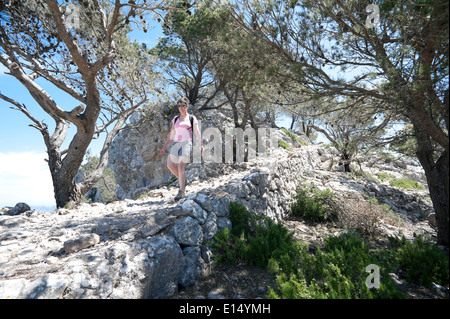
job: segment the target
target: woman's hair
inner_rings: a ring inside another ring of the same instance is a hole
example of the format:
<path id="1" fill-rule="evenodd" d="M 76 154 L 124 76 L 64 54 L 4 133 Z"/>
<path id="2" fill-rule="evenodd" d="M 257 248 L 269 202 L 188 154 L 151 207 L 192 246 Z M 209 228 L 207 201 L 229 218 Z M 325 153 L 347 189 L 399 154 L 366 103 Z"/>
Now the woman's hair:
<path id="1" fill-rule="evenodd" d="M 178 103 L 184 103 L 189 104 L 190 102 L 188 98 L 186 97 L 182 97 L 178 99 L 177 102 Z"/>

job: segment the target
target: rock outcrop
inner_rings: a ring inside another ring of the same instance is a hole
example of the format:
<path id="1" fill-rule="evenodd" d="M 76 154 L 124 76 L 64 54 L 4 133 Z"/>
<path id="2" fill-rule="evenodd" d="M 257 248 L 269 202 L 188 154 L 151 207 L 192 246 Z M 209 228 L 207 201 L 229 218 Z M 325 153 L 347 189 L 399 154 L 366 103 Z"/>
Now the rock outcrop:
<path id="1" fill-rule="evenodd" d="M 124 130 L 119 133 L 114 140 L 110 148 L 110 153 L 109 166 L 114 172 L 117 185 L 116 196 L 121 199 L 134 197 L 135 192 L 143 188 L 152 187 L 158 187 L 168 183 L 171 177 L 166 167 L 166 158 L 159 155 L 159 151 L 164 144 L 170 129 L 170 116 L 163 113 L 154 116 L 155 118 L 151 121 L 140 122 L 140 115 L 133 115 L 131 121 L 137 128 Z"/>
<path id="2" fill-rule="evenodd" d="M 384 230 L 391 235 L 404 234 L 411 238 L 417 233 L 436 234 L 426 221 L 418 222 L 420 215 L 426 217 L 432 210 L 426 189 L 406 191 L 391 186 L 387 183 L 364 178 L 352 178 L 348 174 L 327 170 L 334 153 L 316 144 L 290 150 L 278 149 L 269 156 L 258 158 L 251 162 L 232 165 L 218 164 L 201 164 L 199 169 L 224 172 L 203 180 L 193 181 L 187 188 L 188 198 L 174 203 L 173 198 L 177 191 L 176 187 L 147 188 L 140 199 L 126 199 L 108 204 L 83 204 L 72 210 L 61 209 L 51 212 L 29 211 L 25 214 L 13 215 L 0 215 L 0 298 L 161 298 L 172 295 L 180 288 L 192 285 L 207 271 L 212 259 L 209 242 L 220 229 L 232 226 L 229 219 L 229 201 L 240 202 L 254 212 L 267 215 L 275 220 L 283 220 L 288 210 L 290 197 L 299 183 L 329 188 L 338 196 L 349 194 L 368 194 L 389 205 L 406 222 L 402 227 L 390 225 Z M 360 162 L 362 170 L 375 175 L 379 172 L 388 170 L 394 174 L 417 172 L 417 179 L 421 181 L 420 168 L 412 163 L 406 163 L 406 169 L 397 167 L 394 160 L 388 163 L 384 161 L 373 161 Z"/>
<path id="3" fill-rule="evenodd" d="M 153 113 L 150 121 L 142 121 L 144 114 L 137 114 L 132 117 L 131 126 L 135 128 L 121 131 L 113 141 L 110 151 L 109 166 L 114 173 L 117 185 L 116 195 L 118 199 L 130 198 L 135 199 L 150 189 L 161 187 L 170 183 L 174 177 L 167 167 L 167 152 L 162 156 L 158 153 L 163 146 L 170 130 L 170 122 L 174 116 L 179 115 L 172 109 L 167 108 L 159 113 Z M 200 113 L 195 110 L 190 110 L 197 118 L 199 122 L 199 128 L 201 132 L 208 128 L 218 129 L 223 136 L 226 129 L 234 128 L 231 111 L 223 110 L 219 112 L 212 110 Z M 197 162 L 186 165 L 186 174 L 189 181 L 201 181 L 227 174 L 230 166 L 222 165 L 203 165 Z M 294 141 L 281 130 L 275 130 L 274 139 L 283 140 L 293 147 L 300 146 L 299 142 Z M 264 121 L 256 119 L 258 127 L 263 128 L 269 127 Z M 210 136 L 202 136 L 205 144 L 209 142 Z M 245 163 L 238 163 L 232 167 L 245 167 Z M 223 138 L 222 146 L 226 143 Z"/>
<path id="4" fill-rule="evenodd" d="M 14 216 L 15 215 L 19 215 L 27 212 L 31 210 L 30 206 L 27 204 L 22 202 L 15 204 L 15 207 L 9 208 L 4 207 L 5 214 Z"/>

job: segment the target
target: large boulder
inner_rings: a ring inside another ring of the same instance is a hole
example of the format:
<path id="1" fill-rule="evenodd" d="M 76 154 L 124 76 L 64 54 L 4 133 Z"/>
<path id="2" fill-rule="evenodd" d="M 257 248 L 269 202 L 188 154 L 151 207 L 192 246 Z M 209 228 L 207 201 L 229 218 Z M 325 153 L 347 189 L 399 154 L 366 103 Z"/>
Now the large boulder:
<path id="1" fill-rule="evenodd" d="M 159 151 L 163 146 L 170 129 L 170 120 L 162 115 L 156 115 L 157 118 L 151 121 L 147 121 L 139 124 L 139 119 L 135 117 L 132 122 L 139 126 L 135 128 L 121 131 L 116 137 L 113 142 L 110 149 L 110 154 L 109 167 L 113 170 L 117 185 L 116 196 L 120 199 L 138 197 L 139 193 L 139 189 L 162 186 L 170 181 L 171 177 L 170 172 L 166 167 L 166 156 L 160 156 Z"/>
<path id="2" fill-rule="evenodd" d="M 28 204 L 21 202 L 19 203 L 17 203 L 14 208 L 9 209 L 6 213 L 8 215 L 14 216 L 15 215 L 19 215 L 31 210 L 30 206 Z"/>

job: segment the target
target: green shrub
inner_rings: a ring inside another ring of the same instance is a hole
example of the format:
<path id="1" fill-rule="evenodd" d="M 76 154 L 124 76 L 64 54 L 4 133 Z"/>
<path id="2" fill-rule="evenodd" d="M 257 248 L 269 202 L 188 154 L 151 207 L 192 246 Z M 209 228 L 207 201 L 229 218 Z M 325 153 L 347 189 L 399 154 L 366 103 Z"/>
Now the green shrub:
<path id="1" fill-rule="evenodd" d="M 409 281 L 418 283 L 427 287 L 431 287 L 432 281 L 447 287 L 449 280 L 448 257 L 434 245 L 425 241 L 420 235 L 412 243 L 404 239 L 391 239 L 394 245 L 389 249 L 370 250 L 360 238 L 352 234 L 347 234 L 337 237 L 330 237 L 326 239 L 324 249 L 317 248 L 315 254 L 310 254 L 305 245 L 297 244 L 294 258 L 287 257 L 269 261 L 270 267 L 277 275 L 277 287 L 269 289 L 269 298 L 333 298 L 341 299 L 348 298 L 355 299 L 362 298 L 366 299 L 377 298 L 402 298 L 405 296 L 397 290 L 396 285 L 389 274 L 396 271 L 400 268 L 405 270 Z M 378 265 L 380 272 L 380 287 L 369 289 L 366 284 L 368 274 L 364 268 L 371 264 Z"/>
<path id="2" fill-rule="evenodd" d="M 290 130 L 285 128 L 281 128 L 282 131 L 287 135 L 295 142 L 302 142 L 300 138 L 297 137 L 295 133 L 294 133 Z"/>
<path id="3" fill-rule="evenodd" d="M 420 190 L 424 188 L 418 183 L 418 182 L 407 179 L 401 178 L 395 178 L 390 181 L 390 186 L 393 186 L 405 189 L 418 189 Z"/>
<path id="4" fill-rule="evenodd" d="M 433 282 L 440 284 L 445 286 L 449 284 L 449 260 L 445 253 L 433 244 L 425 241 L 422 236 L 417 236 L 413 242 L 409 242 L 404 236 L 402 239 L 390 239 L 396 247 L 394 255 L 394 259 L 401 268 L 405 269 L 407 273 L 407 277 L 409 281 L 416 282 L 426 287 L 431 287 Z"/>
<path id="5" fill-rule="evenodd" d="M 394 176 L 390 174 L 382 172 L 381 172 L 377 174 L 378 178 L 382 181 L 389 180 L 393 178 L 394 178 Z"/>
<path id="6" fill-rule="evenodd" d="M 409 281 L 415 281 L 427 287 L 433 282 L 446 286 L 448 282 L 448 257 L 439 249 L 419 236 L 412 242 L 402 239 L 391 238 L 392 248 L 372 250 L 356 235 L 351 233 L 327 238 L 323 249 L 317 247 L 312 254 L 304 243 L 291 241 L 293 234 L 280 224 L 277 224 L 268 218 L 248 211 L 243 205 L 232 202 L 230 206 L 230 217 L 233 227 L 231 231 L 227 228 L 217 233 L 212 244 L 215 262 L 220 263 L 234 263 L 239 260 L 256 266 L 267 267 L 276 274 L 277 287 L 269 287 L 268 298 L 277 298 L 348 299 L 401 298 L 405 297 L 398 291 L 389 273 L 396 272 L 399 268 L 406 269 Z M 380 287 L 369 289 L 366 283 L 369 274 L 365 268 L 372 264 L 377 265 L 380 271 Z"/>
<path id="7" fill-rule="evenodd" d="M 418 182 L 408 179 L 402 178 L 395 178 L 395 176 L 382 172 L 381 172 L 377 174 L 378 178 L 382 181 L 389 180 L 390 182 L 390 186 L 393 186 L 405 189 L 419 189 L 419 190 L 423 189 L 423 185 L 422 187 Z"/>
<path id="8" fill-rule="evenodd" d="M 284 258 L 270 261 L 271 269 L 277 273 L 277 289 L 271 288 L 269 292 L 269 298 L 283 298 L 296 299 L 300 298 L 341 299 L 350 299 L 395 298 L 401 298 L 402 294 L 398 292 L 392 279 L 388 274 L 390 269 L 380 265 L 381 279 L 379 289 L 369 289 L 366 284 L 366 279 L 369 274 L 365 270 L 366 266 L 373 264 L 378 265 L 380 261 L 375 253 L 369 251 L 366 245 L 355 235 L 348 234 L 343 236 L 327 238 L 324 250 L 317 248 L 315 255 L 308 253 L 306 245 L 297 245 L 297 250 L 294 259 Z"/>
<path id="9" fill-rule="evenodd" d="M 283 148 L 284 149 L 289 150 L 290 148 L 290 146 L 283 140 L 279 140 L 278 142 L 278 146 Z"/>
<path id="10" fill-rule="evenodd" d="M 214 253 L 214 260 L 216 264 L 235 263 L 237 257 L 235 252 L 231 234 L 229 228 L 225 228 L 220 231 L 214 236 L 214 241 L 210 244 L 212 244 L 212 249 Z"/>
<path id="11" fill-rule="evenodd" d="M 315 222 L 321 222 L 327 220 L 330 216 L 330 211 L 326 205 L 327 201 L 333 199 L 333 193 L 328 189 L 322 191 L 315 189 L 308 190 L 302 188 L 298 186 L 291 205 L 291 214 L 294 216 L 303 218 L 305 220 Z"/>
<path id="12" fill-rule="evenodd" d="M 233 262 L 239 259 L 244 261 L 249 264 L 258 266 L 263 268 L 267 267 L 270 258 L 276 258 L 286 254 L 291 255 L 293 250 L 292 238 L 293 234 L 280 224 L 274 222 L 266 216 L 260 216 L 247 210 L 243 205 L 232 202 L 230 205 L 230 220 L 232 224 L 232 232 L 227 229 L 222 230 L 215 235 L 212 245 L 216 263 Z"/>
<path id="13" fill-rule="evenodd" d="M 367 246 L 359 238 L 354 235 L 344 235 L 342 236 L 325 238 L 326 250 L 330 252 L 329 257 L 330 262 L 337 265 L 341 270 L 345 274 L 352 276 L 358 269 L 357 274 L 364 271 L 365 268 L 368 264 L 377 263 L 371 255 Z"/>

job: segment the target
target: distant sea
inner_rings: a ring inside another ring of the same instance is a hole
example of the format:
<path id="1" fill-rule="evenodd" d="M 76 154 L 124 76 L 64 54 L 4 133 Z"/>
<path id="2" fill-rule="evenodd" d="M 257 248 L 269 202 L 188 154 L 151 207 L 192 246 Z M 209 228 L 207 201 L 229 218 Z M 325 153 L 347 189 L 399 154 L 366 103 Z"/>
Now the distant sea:
<path id="1" fill-rule="evenodd" d="M 54 205 L 52 206 L 31 206 L 31 209 L 33 209 L 40 212 L 47 212 L 52 211 L 56 209 L 56 206 Z"/>

